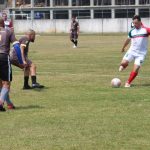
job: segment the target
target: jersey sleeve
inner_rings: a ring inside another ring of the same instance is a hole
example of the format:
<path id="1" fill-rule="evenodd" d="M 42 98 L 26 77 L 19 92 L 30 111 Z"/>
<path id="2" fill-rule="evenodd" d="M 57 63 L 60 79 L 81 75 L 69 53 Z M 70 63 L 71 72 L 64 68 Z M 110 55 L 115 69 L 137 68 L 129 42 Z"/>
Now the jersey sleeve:
<path id="1" fill-rule="evenodd" d="M 146 27 L 146 29 L 149 36 L 150 34 L 150 28 Z"/>
<path id="2" fill-rule="evenodd" d="M 131 39 L 132 37 L 131 33 L 132 29 L 128 34 L 128 38 Z"/>
<path id="3" fill-rule="evenodd" d="M 27 39 L 23 37 L 23 39 L 22 37 L 19 41 L 21 46 L 26 47 Z"/>

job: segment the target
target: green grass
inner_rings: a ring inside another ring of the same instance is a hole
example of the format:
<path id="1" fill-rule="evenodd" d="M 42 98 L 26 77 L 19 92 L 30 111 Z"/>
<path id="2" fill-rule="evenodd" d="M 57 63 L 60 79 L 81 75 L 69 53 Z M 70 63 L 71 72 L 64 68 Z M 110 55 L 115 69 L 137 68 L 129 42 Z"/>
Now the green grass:
<path id="1" fill-rule="evenodd" d="M 29 57 L 37 64 L 38 76 L 38 81 L 46 86 L 46 88 L 42 90 L 36 90 L 24 91 L 21 89 L 23 84 L 23 72 L 13 66 L 13 80 L 11 88 L 11 97 L 15 104 L 17 109 L 13 111 L 8 111 L 4 113 L 0 113 L 0 149 L 3 150 L 148 150 L 150 147 L 150 77 L 150 59 L 148 55 L 138 77 L 133 81 L 133 86 L 129 89 L 124 88 L 124 83 L 127 79 L 132 68 L 132 64 L 123 73 L 118 73 L 119 64 L 123 56 L 120 51 L 126 36 L 122 35 L 116 36 L 81 35 L 79 39 L 79 48 L 73 49 L 68 36 L 39 36 L 31 47 Z M 110 80 L 115 77 L 119 77 L 122 82 L 122 88 L 110 88 Z"/>

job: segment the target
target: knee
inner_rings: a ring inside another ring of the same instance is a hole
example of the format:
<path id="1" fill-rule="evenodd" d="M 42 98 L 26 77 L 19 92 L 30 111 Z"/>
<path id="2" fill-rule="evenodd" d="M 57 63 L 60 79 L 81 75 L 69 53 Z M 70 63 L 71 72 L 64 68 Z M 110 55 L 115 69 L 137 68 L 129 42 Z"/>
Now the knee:
<path id="1" fill-rule="evenodd" d="M 123 61 L 122 63 L 121 61 L 121 67 L 122 65 L 125 69 L 128 65 L 128 61 Z"/>
<path id="2" fill-rule="evenodd" d="M 33 64 L 32 63 L 31 68 L 35 70 L 37 68 L 35 64 Z"/>
<path id="3" fill-rule="evenodd" d="M 2 87 L 8 88 L 9 90 L 10 86 L 10 82 L 6 81 L 3 81 L 2 83 Z"/>

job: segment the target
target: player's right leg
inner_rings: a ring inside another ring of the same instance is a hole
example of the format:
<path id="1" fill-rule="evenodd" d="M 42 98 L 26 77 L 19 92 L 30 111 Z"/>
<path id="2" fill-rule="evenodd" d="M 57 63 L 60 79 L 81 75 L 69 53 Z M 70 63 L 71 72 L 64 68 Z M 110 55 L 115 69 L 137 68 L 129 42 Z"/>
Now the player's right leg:
<path id="1" fill-rule="evenodd" d="M 2 86 L 0 96 L 0 111 L 5 111 L 5 108 L 3 106 L 4 103 L 8 95 L 9 95 L 10 83 L 12 80 L 12 72 L 11 65 L 9 59 L 9 58 L 4 61 L 1 61 L 0 64 L 0 77 Z"/>
<path id="2" fill-rule="evenodd" d="M 74 41 L 74 37 L 72 31 L 70 34 L 70 41 L 74 44 L 75 44 Z"/>
<path id="3" fill-rule="evenodd" d="M 30 85 L 29 84 L 29 79 L 30 71 L 30 67 L 26 67 L 25 69 L 24 67 L 24 82 L 23 89 L 26 90 L 31 89 Z"/>
<path id="4" fill-rule="evenodd" d="M 134 56 L 131 52 L 127 52 L 124 56 L 122 60 L 119 68 L 119 72 L 123 71 L 129 64 L 130 62 L 134 60 Z"/>

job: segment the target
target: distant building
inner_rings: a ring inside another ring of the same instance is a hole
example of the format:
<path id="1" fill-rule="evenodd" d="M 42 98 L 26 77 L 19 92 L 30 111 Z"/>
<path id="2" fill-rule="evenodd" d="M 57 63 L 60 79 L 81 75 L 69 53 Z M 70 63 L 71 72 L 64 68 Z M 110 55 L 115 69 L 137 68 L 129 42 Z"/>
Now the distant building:
<path id="1" fill-rule="evenodd" d="M 35 19 L 33 18 L 37 19 L 36 14 L 39 13 L 43 15 L 44 16 L 40 18 L 42 19 L 67 19 L 71 18 L 72 15 L 76 15 L 80 18 L 86 19 L 101 18 L 125 18 L 129 17 L 129 18 L 133 16 L 133 14 L 138 14 L 145 18 L 146 17 L 150 17 L 150 0 L 12 0 L 4 1 L 6 0 L 1 0 L 0 3 L 0 7 L 3 8 L 9 7 L 10 13 L 18 14 L 16 18 L 16 19 L 20 19 L 19 14 L 27 14 L 28 18 Z M 26 17 L 22 18 L 25 19 Z"/>
<path id="2" fill-rule="evenodd" d="M 72 16 L 77 16 L 78 19 L 80 19 L 81 27 L 81 31 L 86 32 L 124 32 L 128 31 L 131 23 L 131 19 L 135 14 L 139 14 L 143 18 L 145 18 L 145 23 L 149 26 L 150 16 L 150 0 L 6 0 L 0 0 L 0 7 L 5 11 L 7 10 L 8 12 L 13 18 L 16 29 L 16 31 L 21 32 L 27 28 L 31 26 L 35 28 L 40 32 L 67 32 L 70 25 L 70 20 Z M 21 28 L 22 24 L 25 25 L 23 29 Z M 26 22 L 22 22 L 22 20 L 29 20 Z M 64 23 L 65 27 L 61 25 Z M 111 26 L 108 25 L 111 24 Z"/>

